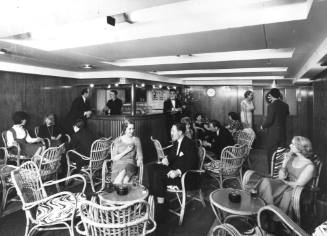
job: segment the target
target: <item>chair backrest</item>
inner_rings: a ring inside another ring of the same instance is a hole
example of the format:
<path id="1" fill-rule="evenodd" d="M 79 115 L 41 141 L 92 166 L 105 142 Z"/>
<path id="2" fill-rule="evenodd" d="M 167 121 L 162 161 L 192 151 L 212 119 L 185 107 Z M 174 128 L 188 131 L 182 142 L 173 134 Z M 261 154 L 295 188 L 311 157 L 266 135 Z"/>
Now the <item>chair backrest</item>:
<path id="1" fill-rule="evenodd" d="M 13 183 L 20 198 L 23 204 L 23 209 L 27 208 L 29 204 L 47 197 L 47 194 L 42 184 L 40 173 L 38 168 L 36 164 L 31 161 L 27 161 L 15 170 L 11 172 L 11 176 Z"/>
<path id="2" fill-rule="evenodd" d="M 146 233 L 147 224 L 149 219 L 149 205 L 146 201 L 142 201 L 131 204 L 120 206 L 115 206 L 109 207 L 100 205 L 86 200 L 80 203 L 80 208 L 81 219 L 84 225 L 84 227 L 87 236 L 94 236 L 125 235 L 132 236 L 141 235 L 145 235 Z"/>
<path id="3" fill-rule="evenodd" d="M 246 154 L 246 145 L 244 144 L 240 146 L 228 146 L 223 149 L 221 155 L 221 161 L 223 168 L 223 175 L 234 175 L 239 173 L 239 169 L 242 168 L 242 165 L 244 161 L 244 158 Z"/>
<path id="4" fill-rule="evenodd" d="M 7 132 L 9 131 L 5 130 L 7 131 L 3 131 L 1 134 L 3 143 L 4 143 L 5 148 L 8 148 L 7 139 Z"/>
<path id="5" fill-rule="evenodd" d="M 199 170 L 203 170 L 203 165 L 206 155 L 206 150 L 203 146 L 199 146 L 198 148 L 199 164 Z"/>
<path id="6" fill-rule="evenodd" d="M 42 155 L 40 159 L 39 167 L 41 178 L 43 181 L 47 180 L 57 173 L 60 166 L 61 156 L 63 153 L 63 148 L 64 144 L 59 145 L 61 146 L 55 147 L 51 147 L 45 150 Z"/>
<path id="7" fill-rule="evenodd" d="M 35 137 L 39 137 L 39 126 L 36 126 L 34 129 Z"/>
<path id="8" fill-rule="evenodd" d="M 165 157 L 165 156 L 161 143 L 160 144 L 159 140 L 155 139 L 153 139 L 152 135 L 151 138 L 150 136 L 151 140 L 154 144 L 157 154 L 158 161 L 159 161 Z"/>
<path id="9" fill-rule="evenodd" d="M 248 156 L 251 150 L 252 146 L 255 136 L 255 134 L 253 133 L 242 130 L 238 134 L 237 140 L 237 144 L 241 144 L 240 145 L 246 144 L 247 146 L 247 154 Z"/>
<path id="10" fill-rule="evenodd" d="M 109 138 L 104 138 L 104 137 L 94 141 L 91 146 L 90 159 L 89 168 L 93 170 L 95 170 L 102 169 L 103 163 L 104 161 L 108 156 L 110 152 L 111 142 L 111 137 Z"/>
<path id="11" fill-rule="evenodd" d="M 278 178 L 279 174 L 279 171 L 282 166 L 283 160 L 284 162 L 285 155 L 288 151 L 289 153 L 289 149 L 282 147 L 278 147 L 276 151 L 273 154 L 271 161 L 271 177 L 274 178 Z"/>
<path id="12" fill-rule="evenodd" d="M 316 188 L 318 187 L 319 183 L 320 176 L 323 164 L 319 157 L 315 154 L 314 154 L 312 159 L 311 160 L 313 163 L 315 167 L 315 174 L 313 178 L 311 187 Z"/>

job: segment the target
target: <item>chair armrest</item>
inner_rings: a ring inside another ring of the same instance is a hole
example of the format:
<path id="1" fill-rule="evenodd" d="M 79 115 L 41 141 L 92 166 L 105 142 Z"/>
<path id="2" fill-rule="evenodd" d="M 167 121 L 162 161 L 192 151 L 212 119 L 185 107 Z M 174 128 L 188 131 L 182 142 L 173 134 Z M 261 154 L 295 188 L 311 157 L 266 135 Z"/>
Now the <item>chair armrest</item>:
<path id="1" fill-rule="evenodd" d="M 66 157 L 68 162 L 70 163 L 69 156 L 70 153 L 73 153 L 77 155 L 83 159 L 84 160 L 90 160 L 90 157 L 85 156 L 81 154 L 74 150 L 68 150 L 66 153 Z"/>
<path id="2" fill-rule="evenodd" d="M 86 229 L 82 230 L 80 228 L 83 223 L 84 222 L 80 221 L 76 224 L 75 228 L 78 233 L 78 234 L 82 235 L 86 235 L 86 230 L 84 230 Z"/>
<path id="3" fill-rule="evenodd" d="M 75 207 L 76 209 L 77 201 L 75 195 L 73 193 L 66 191 L 62 191 L 64 192 L 60 192 L 44 198 L 40 200 L 32 202 L 33 203 L 28 203 L 24 206 L 23 204 L 22 209 L 24 210 L 28 210 L 40 204 L 50 200 L 57 197 L 64 195 L 68 195 L 72 197 L 74 200 L 75 198 Z"/>
<path id="4" fill-rule="evenodd" d="M 221 235 L 227 235 L 226 234 L 227 231 L 228 235 L 235 236 L 242 236 L 242 235 L 233 225 L 226 223 L 224 223 L 219 225 L 215 227 L 214 228 L 212 232 L 214 233 L 211 235 L 218 235 L 217 233 L 221 231 L 225 233 Z M 218 234 L 220 235 L 222 234 Z"/>
<path id="5" fill-rule="evenodd" d="M 165 147 L 162 147 L 163 150 L 165 150 L 170 148 L 174 145 L 169 145 Z"/>
<path id="6" fill-rule="evenodd" d="M 290 217 L 285 214 L 282 210 L 277 207 L 273 205 L 267 205 L 269 206 L 265 206 L 259 209 L 257 217 L 257 221 L 260 228 L 262 229 L 261 221 L 260 218 L 263 211 L 269 211 L 273 213 L 286 225 L 292 230 L 292 232 L 299 236 L 309 236 L 309 234 L 307 233 L 299 226 L 293 221 L 292 221 Z"/>
<path id="7" fill-rule="evenodd" d="M 205 158 L 207 158 L 212 161 L 214 161 L 216 160 L 211 157 L 206 153 Z"/>
<path id="8" fill-rule="evenodd" d="M 300 203 L 302 191 L 304 190 L 304 187 L 300 187 L 298 186 L 294 188 L 292 192 L 292 205 L 296 218 L 296 219 L 299 224 L 301 219 L 300 210 Z"/>
<path id="9" fill-rule="evenodd" d="M 113 160 L 111 159 L 107 159 L 103 162 L 102 169 L 102 180 L 101 189 L 97 192 L 102 192 L 104 190 L 105 186 L 106 173 L 108 172 L 108 166 L 107 168 L 108 163 L 109 163 Z"/>
<path id="10" fill-rule="evenodd" d="M 151 233 L 155 231 L 157 227 L 157 225 L 155 221 L 150 217 L 149 217 L 148 221 L 150 221 L 153 226 L 149 229 L 146 229 L 146 234 L 145 232 L 146 235 Z"/>
<path id="11" fill-rule="evenodd" d="M 70 143 L 71 142 L 71 138 L 70 135 L 66 134 L 64 134 L 67 138 L 67 142 Z"/>
<path id="12" fill-rule="evenodd" d="M 183 191 L 187 190 L 185 188 L 185 180 L 186 176 L 190 173 L 198 173 L 200 175 L 205 173 L 205 170 L 187 170 L 187 171 L 183 173 L 181 179 L 182 189 Z"/>
<path id="13" fill-rule="evenodd" d="M 45 186 L 49 186 L 60 183 L 61 182 L 67 181 L 67 180 L 71 179 L 78 178 L 82 179 L 83 183 L 83 188 L 82 193 L 85 193 L 86 185 L 86 180 L 84 176 L 80 174 L 75 174 L 58 180 L 51 180 L 44 183 L 42 184 Z"/>
<path id="14" fill-rule="evenodd" d="M 7 148 L 3 147 L 0 147 L 0 150 L 3 150 L 4 154 L 4 156 L 3 161 L 4 159 L 3 164 L 6 165 L 7 163 L 8 156 L 8 152 Z"/>

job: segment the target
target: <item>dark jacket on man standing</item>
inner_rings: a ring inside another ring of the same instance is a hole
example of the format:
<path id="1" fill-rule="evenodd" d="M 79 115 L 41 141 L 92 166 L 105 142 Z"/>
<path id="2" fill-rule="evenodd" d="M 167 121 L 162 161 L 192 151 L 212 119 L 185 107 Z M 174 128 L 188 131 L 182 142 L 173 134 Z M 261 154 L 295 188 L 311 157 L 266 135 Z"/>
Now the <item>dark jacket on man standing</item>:
<path id="1" fill-rule="evenodd" d="M 168 99 L 164 101 L 163 113 L 165 114 L 167 121 L 168 129 L 169 131 L 173 123 L 178 122 L 180 121 L 181 117 L 181 112 L 173 112 L 172 109 L 175 108 L 181 108 L 181 102 L 177 99 L 175 99 L 175 107 L 173 107 L 173 104 L 171 99 Z"/>

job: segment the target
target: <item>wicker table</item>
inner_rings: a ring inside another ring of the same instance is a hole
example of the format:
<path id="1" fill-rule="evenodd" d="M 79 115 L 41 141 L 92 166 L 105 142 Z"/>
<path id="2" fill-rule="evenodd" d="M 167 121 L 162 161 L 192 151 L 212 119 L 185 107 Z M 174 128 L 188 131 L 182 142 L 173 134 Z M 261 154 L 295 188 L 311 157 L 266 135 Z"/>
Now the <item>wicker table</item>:
<path id="1" fill-rule="evenodd" d="M 214 191 L 210 194 L 210 202 L 213 210 L 217 218 L 221 222 L 225 222 L 228 217 L 224 218 L 223 212 L 230 213 L 232 217 L 239 216 L 251 216 L 257 214 L 258 210 L 265 205 L 264 201 L 258 197 L 251 197 L 250 193 L 244 190 L 237 190 L 241 195 L 241 200 L 238 204 L 230 201 L 228 196 L 234 189 L 226 188 L 228 189 L 218 189 Z"/>
<path id="2" fill-rule="evenodd" d="M 143 200 L 147 197 L 149 193 L 147 189 L 142 185 L 128 185 L 128 194 L 124 195 L 118 195 L 115 190 L 109 191 L 105 191 L 98 194 L 100 202 L 101 205 L 118 205 L 129 204 L 137 202 L 141 200 Z"/>

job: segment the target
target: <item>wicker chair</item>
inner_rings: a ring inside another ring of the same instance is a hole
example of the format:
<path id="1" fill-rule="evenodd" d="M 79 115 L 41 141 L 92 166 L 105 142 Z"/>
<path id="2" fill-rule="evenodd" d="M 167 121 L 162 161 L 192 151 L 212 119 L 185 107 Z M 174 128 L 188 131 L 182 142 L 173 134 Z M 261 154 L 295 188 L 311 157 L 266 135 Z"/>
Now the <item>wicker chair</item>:
<path id="1" fill-rule="evenodd" d="M 246 155 L 247 147 L 244 143 L 243 145 L 228 146 L 223 149 L 221 155 L 221 160 L 212 160 L 208 163 L 204 165 L 204 169 L 207 171 L 210 176 L 217 180 L 219 184 L 220 188 L 223 188 L 223 184 L 225 180 L 230 179 L 238 179 L 241 185 L 242 181 L 242 166 Z"/>
<path id="2" fill-rule="evenodd" d="M 12 180 L 10 174 L 11 171 L 18 168 L 17 166 L 9 165 L 1 165 L 0 170 L 1 179 L 2 193 L 2 199 L 0 213 L 0 217 L 6 208 L 6 206 L 9 202 L 17 200 L 16 195 L 10 199 L 8 199 L 9 194 L 14 190 L 15 190 L 15 188 L 12 182 Z"/>
<path id="3" fill-rule="evenodd" d="M 73 222 L 78 200 L 85 198 L 84 193 L 86 186 L 86 179 L 81 175 L 75 175 L 55 181 L 51 181 L 44 183 L 42 182 L 39 170 L 35 163 L 30 161 L 24 163 L 18 168 L 11 172 L 11 178 L 18 194 L 22 202 L 22 208 L 25 212 L 26 216 L 26 225 L 25 236 L 32 234 L 36 230 L 43 231 L 63 229 L 68 229 L 70 235 L 74 235 L 73 228 Z M 62 192 L 49 196 L 44 188 L 72 178 L 81 178 L 84 183 L 82 193 L 76 194 L 69 192 Z"/>
<path id="4" fill-rule="evenodd" d="M 198 151 L 199 161 L 199 166 L 197 170 L 189 170 L 184 173 L 183 174 L 181 178 L 181 184 L 182 188 L 181 189 L 177 186 L 168 186 L 167 188 L 167 192 L 175 195 L 175 198 L 171 199 L 171 201 L 178 201 L 179 205 L 180 206 L 176 209 L 170 209 L 169 211 L 179 217 L 179 223 L 177 224 L 181 225 L 183 221 L 186 205 L 190 202 L 194 200 L 201 202 L 204 208 L 206 206 L 203 195 L 201 187 L 201 183 L 199 183 L 199 185 L 196 189 L 188 190 L 186 187 L 186 178 L 191 175 L 195 175 L 193 174 L 199 175 L 199 178 L 202 178 L 202 176 L 205 172 L 203 169 L 203 163 L 206 155 L 206 151 L 204 147 L 199 147 Z"/>
<path id="5" fill-rule="evenodd" d="M 154 145 L 157 153 L 158 162 L 159 162 L 164 158 L 168 156 L 166 154 L 165 156 L 164 150 L 171 148 L 174 145 L 170 145 L 168 146 L 163 148 L 160 142 L 158 141 L 160 140 L 155 139 L 154 140 L 152 136 L 150 138 Z"/>
<path id="6" fill-rule="evenodd" d="M 43 182 L 45 182 L 51 180 L 57 180 L 58 178 L 58 171 L 60 167 L 61 158 L 63 153 L 64 153 L 64 144 L 62 144 L 58 147 L 51 147 L 47 149 L 43 152 L 41 156 L 34 156 L 32 159 L 37 165 L 40 171 L 40 175 Z M 56 183 L 56 187 L 59 193 L 60 190 L 59 185 L 57 184 Z"/>
<path id="7" fill-rule="evenodd" d="M 21 152 L 21 151 L 20 147 L 18 143 L 14 143 L 16 144 L 14 146 L 9 148 L 7 145 L 7 132 L 12 132 L 8 130 L 2 132 L 2 138 L 4 145 L 4 146 L 2 149 L 4 150 L 5 154 L 6 161 L 15 161 L 17 166 L 20 166 L 21 162 L 30 160 L 32 158 L 30 157 L 24 156 L 20 154 Z M 16 153 L 18 154 L 14 154 L 11 150 L 12 149 L 16 149 Z"/>
<path id="8" fill-rule="evenodd" d="M 226 223 L 222 224 L 221 224 L 215 227 L 214 228 L 212 232 L 211 236 L 242 236 L 242 235 L 233 225 Z"/>
<path id="9" fill-rule="evenodd" d="M 262 224 L 262 219 L 264 214 L 262 213 L 267 212 L 273 213 L 277 218 L 278 218 L 280 222 L 282 222 L 285 227 L 286 228 L 290 231 L 290 235 L 304 236 L 308 236 L 311 235 L 307 233 L 299 226 L 286 215 L 282 210 L 277 207 L 273 205 L 268 205 L 263 207 L 258 211 L 257 220 L 259 227 L 263 232 L 264 235 L 272 235 L 264 231 Z"/>
<path id="10" fill-rule="evenodd" d="M 145 235 L 153 232 L 156 228 L 156 222 L 151 219 L 150 214 L 150 209 L 149 205 L 146 201 L 142 201 L 131 204 L 120 206 L 111 206 L 113 207 L 102 206 L 92 202 L 88 201 L 83 201 L 79 207 L 81 215 L 81 221 L 76 225 L 76 229 L 78 233 L 82 235 L 93 236 L 110 236 L 114 235 L 116 236 L 123 235 L 134 236 Z M 80 228 L 84 225 L 84 230 Z M 148 229 L 150 225 L 151 229 Z"/>
<path id="11" fill-rule="evenodd" d="M 316 156 L 314 156 L 313 160 L 312 160 L 315 166 L 316 171 L 310 186 L 302 187 L 297 187 L 293 189 L 292 198 L 292 206 L 296 219 L 297 223 L 301 224 L 301 202 L 304 198 L 304 190 L 308 190 L 312 195 L 313 201 L 313 209 L 315 214 L 316 208 L 316 197 L 318 189 L 319 180 L 321 172 L 322 167 L 322 163 L 320 159 Z M 279 147 L 274 153 L 272 157 L 271 164 L 271 175 L 266 177 L 274 178 L 278 178 L 279 169 L 281 168 L 285 155 L 290 149 Z M 249 183 L 251 178 L 255 172 L 253 170 L 249 170 L 244 173 L 242 185 L 243 189 L 246 189 Z"/>
<path id="12" fill-rule="evenodd" d="M 247 130 L 243 130 L 238 132 L 237 141 L 236 140 L 237 145 L 241 145 L 246 144 L 247 148 L 246 152 L 246 156 L 245 156 L 248 166 L 251 167 L 251 165 L 250 161 L 249 156 L 252 146 L 253 142 L 255 138 L 255 133 L 249 132 L 245 131 Z"/>
<path id="13" fill-rule="evenodd" d="M 95 185 L 101 184 L 102 180 L 102 178 L 101 177 L 94 179 L 96 176 L 95 174 L 99 171 L 101 171 L 103 167 L 104 162 L 110 154 L 110 152 L 111 138 L 101 138 L 94 141 L 91 146 L 90 156 L 88 157 L 81 154 L 74 150 L 70 150 L 66 152 L 67 166 L 68 164 L 67 176 L 70 176 L 73 171 L 77 169 L 76 164 L 71 162 L 69 156 L 73 153 L 77 155 L 83 159 L 84 160 L 88 160 L 89 164 L 81 169 L 80 172 L 87 175 L 89 180 L 90 180 L 92 191 L 95 192 Z M 99 176 L 101 175 L 100 173 Z M 96 181 L 99 180 L 98 182 Z"/>

